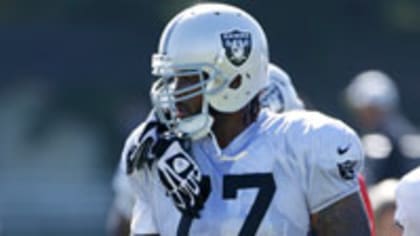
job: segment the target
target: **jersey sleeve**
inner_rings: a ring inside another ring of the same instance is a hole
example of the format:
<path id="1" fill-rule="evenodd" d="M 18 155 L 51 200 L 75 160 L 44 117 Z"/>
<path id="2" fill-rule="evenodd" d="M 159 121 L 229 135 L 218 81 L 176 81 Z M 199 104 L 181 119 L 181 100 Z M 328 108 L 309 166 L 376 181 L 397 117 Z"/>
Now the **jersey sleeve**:
<path id="1" fill-rule="evenodd" d="M 306 166 L 305 171 L 307 202 L 311 213 L 315 213 L 360 190 L 357 178 L 363 166 L 364 156 L 360 141 L 356 133 L 346 125 L 340 121 L 330 118 L 326 119 L 322 118 L 320 122 L 306 129 L 308 142 L 304 152 Z"/>

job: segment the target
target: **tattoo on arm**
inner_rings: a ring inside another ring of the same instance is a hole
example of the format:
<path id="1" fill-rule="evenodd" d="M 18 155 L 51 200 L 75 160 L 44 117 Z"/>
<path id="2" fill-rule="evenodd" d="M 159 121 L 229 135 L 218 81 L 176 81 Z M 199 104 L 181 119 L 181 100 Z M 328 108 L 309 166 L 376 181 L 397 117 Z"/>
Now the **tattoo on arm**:
<path id="1" fill-rule="evenodd" d="M 356 235 L 361 236 L 369 236 L 370 234 L 368 219 L 364 207 L 362 200 L 361 200 L 358 192 L 343 199 L 315 214 L 311 215 L 311 225 L 314 235 L 323 236 L 334 236 L 338 235 L 343 236 L 352 236 Z"/>

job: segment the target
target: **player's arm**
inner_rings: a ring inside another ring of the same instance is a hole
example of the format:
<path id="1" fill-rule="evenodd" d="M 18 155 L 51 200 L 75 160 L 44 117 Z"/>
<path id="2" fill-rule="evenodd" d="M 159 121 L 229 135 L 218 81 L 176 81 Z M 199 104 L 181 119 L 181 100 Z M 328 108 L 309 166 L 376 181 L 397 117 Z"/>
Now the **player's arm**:
<path id="1" fill-rule="evenodd" d="M 369 228 L 369 222 L 365 210 L 363 202 L 360 196 L 360 186 L 357 178 L 363 166 L 364 156 L 362 146 L 357 135 L 353 130 L 343 123 L 337 120 L 327 119 L 323 116 L 315 115 L 318 124 L 312 126 L 313 131 L 309 134 L 311 139 L 310 146 L 305 147 L 309 154 L 304 155 L 308 161 L 306 175 L 306 179 L 308 179 L 306 191 L 310 213 L 311 223 L 311 229 L 319 236 L 341 235 L 339 236 L 355 235 L 366 236 L 370 235 Z"/>
<path id="2" fill-rule="evenodd" d="M 364 208 L 362 200 L 361 200 L 358 192 L 357 192 L 350 195 L 317 213 L 311 215 L 311 225 L 314 235 L 321 236 L 334 236 L 338 235 L 343 236 L 352 236 L 356 235 L 365 236 L 369 236 L 370 232 L 367 217 Z"/>
<path id="3" fill-rule="evenodd" d="M 113 184 L 114 196 L 113 203 L 108 213 L 107 226 L 107 236 L 125 236 L 129 235 L 130 231 L 130 225 L 131 211 L 133 207 L 134 203 L 134 196 L 129 185 L 128 179 L 126 175 L 122 172 L 120 167 L 119 167 L 114 177 Z"/>
<path id="4" fill-rule="evenodd" d="M 130 229 L 130 219 L 125 217 L 125 216 L 120 213 L 115 205 L 113 205 L 110 210 L 108 214 L 107 233 L 107 235 L 112 236 L 125 236 L 129 235 Z"/>
<path id="5" fill-rule="evenodd" d="M 108 214 L 107 231 L 107 235 L 112 236 L 125 236 L 129 235 L 130 231 L 130 221 L 135 201 L 135 194 L 130 183 L 129 177 L 125 173 L 122 168 L 122 164 L 121 162 L 115 174 L 112 185 L 114 193 L 114 198 L 113 203 Z"/>

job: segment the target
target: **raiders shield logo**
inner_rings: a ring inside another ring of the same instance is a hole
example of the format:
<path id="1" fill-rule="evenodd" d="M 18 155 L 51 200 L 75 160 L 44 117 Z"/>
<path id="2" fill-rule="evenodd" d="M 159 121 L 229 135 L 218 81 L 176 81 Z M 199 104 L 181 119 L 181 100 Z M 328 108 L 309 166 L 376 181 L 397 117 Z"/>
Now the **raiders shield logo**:
<path id="1" fill-rule="evenodd" d="M 352 161 L 348 160 L 341 163 L 338 163 L 337 166 L 339 170 L 339 172 L 342 178 L 346 180 L 350 180 L 355 178 L 355 175 L 356 173 L 354 169 L 357 163 L 356 161 Z"/>
<path id="2" fill-rule="evenodd" d="M 221 35 L 222 44 L 225 50 L 225 54 L 231 63 L 236 66 L 240 66 L 245 63 L 249 56 L 251 51 L 252 40 L 251 37 L 251 33 L 238 30 L 234 30 L 229 32 L 223 33 Z"/>

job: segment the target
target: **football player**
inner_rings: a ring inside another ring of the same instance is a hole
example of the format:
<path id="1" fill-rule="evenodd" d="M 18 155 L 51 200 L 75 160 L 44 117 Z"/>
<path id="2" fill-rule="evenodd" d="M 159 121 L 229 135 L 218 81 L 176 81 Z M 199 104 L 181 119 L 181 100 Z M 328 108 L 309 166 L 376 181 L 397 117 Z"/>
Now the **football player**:
<path id="1" fill-rule="evenodd" d="M 159 77 L 152 87 L 151 95 L 155 112 L 129 136 L 123 152 L 125 170 L 129 175 L 135 188 L 136 200 L 131 229 L 132 235 L 306 235 L 312 230 L 318 235 L 369 235 L 368 223 L 359 194 L 359 187 L 356 177 L 363 164 L 363 155 L 357 135 L 342 122 L 316 112 L 292 112 L 279 115 L 259 108 L 259 95 L 267 85 L 268 48 L 264 32 L 254 18 L 238 8 L 225 5 L 208 3 L 196 5 L 181 12 L 166 27 L 161 38 L 158 53 L 152 58 L 153 73 Z"/>
<path id="2" fill-rule="evenodd" d="M 299 97 L 288 74 L 284 70 L 272 63 L 270 63 L 268 69 L 269 84 L 267 88 L 263 90 L 262 94 L 260 96 L 260 103 L 261 107 L 266 107 L 278 113 L 299 109 L 304 109 L 304 105 L 302 101 Z M 119 166 L 115 174 L 112 185 L 114 192 L 114 201 L 109 213 L 107 225 L 107 231 L 109 235 L 127 235 L 129 230 L 129 226 L 132 210 L 134 206 L 135 195 L 129 183 L 127 175 L 122 170 L 121 166 Z"/>
<path id="3" fill-rule="evenodd" d="M 301 99 L 299 98 L 291 80 L 288 74 L 282 69 L 270 62 L 268 69 L 269 84 L 267 88 L 263 90 L 262 94 L 260 96 L 260 103 L 262 107 L 266 107 L 278 113 L 299 109 L 304 109 L 304 105 Z M 129 231 L 129 224 L 135 199 L 135 195 L 129 183 L 127 174 L 122 171 L 121 165 L 118 167 L 113 180 L 112 187 L 114 191 L 114 201 L 109 213 L 107 227 L 107 231 L 109 235 L 127 235 Z"/>
<path id="4" fill-rule="evenodd" d="M 403 236 L 416 236 L 420 235 L 420 207 L 419 203 L 420 195 L 420 167 L 417 167 L 404 176 L 398 184 L 396 192 L 396 201 L 397 209 L 395 215 L 395 220 L 398 226 L 400 226 L 403 231 Z"/>
<path id="5" fill-rule="evenodd" d="M 350 110 L 356 119 L 364 148 L 366 156 L 365 172 L 368 185 L 374 184 L 384 179 L 391 178 L 399 179 L 404 174 L 420 164 L 420 153 L 417 147 L 419 144 L 420 136 L 418 130 L 409 120 L 401 110 L 400 103 L 400 93 L 398 89 L 396 81 L 383 71 L 377 70 L 367 70 L 356 75 L 347 87 L 345 91 L 345 97 Z"/>

